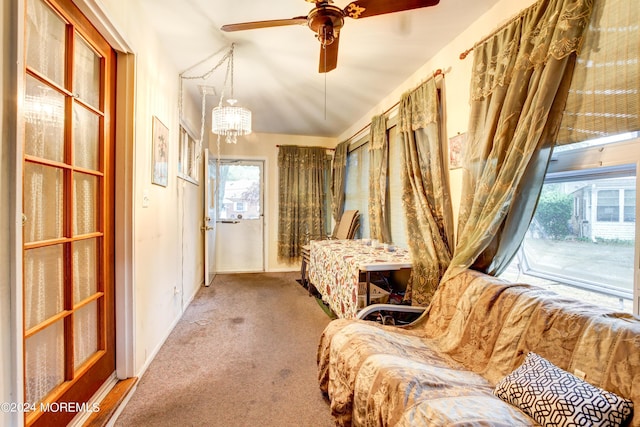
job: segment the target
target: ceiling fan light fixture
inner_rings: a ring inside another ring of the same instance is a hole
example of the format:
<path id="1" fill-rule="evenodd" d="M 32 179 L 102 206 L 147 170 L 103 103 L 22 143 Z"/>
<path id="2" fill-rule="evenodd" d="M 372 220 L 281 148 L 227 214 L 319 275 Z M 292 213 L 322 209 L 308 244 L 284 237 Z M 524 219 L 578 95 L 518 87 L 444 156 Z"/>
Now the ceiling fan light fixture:
<path id="1" fill-rule="evenodd" d="M 322 46 L 327 46 L 331 44 L 335 41 L 336 35 L 332 27 L 330 26 L 323 26 L 318 30 L 317 37 L 320 42 Z"/>
<path id="2" fill-rule="evenodd" d="M 219 105 L 212 110 L 212 132 L 218 135 L 225 136 L 226 143 L 237 143 L 237 137 L 246 135 L 252 133 L 251 123 L 252 115 L 251 111 L 243 107 L 236 106 L 237 100 L 233 99 L 226 100 L 230 105 L 225 106 Z"/>

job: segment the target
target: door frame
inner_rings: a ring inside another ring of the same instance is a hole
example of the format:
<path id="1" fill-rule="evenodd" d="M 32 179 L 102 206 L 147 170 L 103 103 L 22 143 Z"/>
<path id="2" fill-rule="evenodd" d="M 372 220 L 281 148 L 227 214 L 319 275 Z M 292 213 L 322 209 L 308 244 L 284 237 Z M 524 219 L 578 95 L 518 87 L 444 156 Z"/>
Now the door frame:
<path id="1" fill-rule="evenodd" d="M 217 188 L 218 184 L 217 171 L 217 160 L 208 148 L 203 149 L 203 179 L 202 177 L 203 185 L 203 224 L 202 228 L 203 234 L 203 261 L 204 268 L 203 281 L 205 287 L 209 287 L 215 278 L 216 274 L 215 259 L 215 244 L 217 232 Z M 211 215 L 209 209 L 212 204 L 214 213 Z M 211 178 L 212 166 L 214 175 L 213 179 Z M 209 278 L 211 272 L 212 274 L 211 281 Z"/>
<path id="2" fill-rule="evenodd" d="M 268 262 L 269 232 L 267 224 L 269 224 L 269 203 L 268 205 L 269 196 L 268 192 L 269 186 L 265 184 L 269 181 L 268 157 L 264 156 L 231 155 L 231 154 L 220 154 L 219 158 L 220 161 L 227 160 L 252 161 L 259 161 L 263 163 L 262 176 L 262 196 L 263 222 L 262 226 L 263 230 L 263 249 L 262 253 L 263 261 L 263 272 L 268 272 Z M 218 158 L 214 155 L 211 158 L 215 160 Z"/>
<path id="3" fill-rule="evenodd" d="M 93 0 L 73 0 L 75 4 L 113 48 L 116 55 L 116 113 L 115 137 L 118 142 L 114 150 L 117 164 L 115 204 L 115 269 L 116 371 L 117 379 L 125 379 L 135 376 L 135 342 L 134 337 L 135 305 L 133 287 L 134 260 L 133 241 L 134 190 L 133 181 L 134 165 L 135 69 L 136 57 L 130 43 L 117 29 L 113 21 L 100 2 Z M 9 279 L 11 310 L 7 315 L 10 350 L 6 363 L 10 363 L 11 371 L 7 376 L 8 380 L 2 388 L 3 397 L 19 405 L 24 404 L 23 292 L 22 227 L 22 203 L 23 199 L 22 182 L 22 155 L 24 144 L 24 106 L 22 100 L 25 88 L 25 66 L 23 56 L 25 40 L 25 0 L 14 0 L 6 10 L 9 16 L 0 18 L 12 22 L 8 30 L 13 42 L 9 50 L 6 61 L 6 90 L 15 96 L 5 98 L 3 105 L 8 120 L 2 124 L 7 137 L 17 143 L 9 146 L 7 151 L 9 168 L 6 175 L 13 177 L 8 209 L 4 212 L 10 217 L 9 238 Z M 19 427 L 24 425 L 24 414 L 19 412 L 0 414 L 0 423 L 4 421 Z"/>
<path id="4" fill-rule="evenodd" d="M 115 246 L 115 267 L 114 271 L 115 289 L 116 353 L 116 375 L 119 380 L 135 377 L 135 350 L 134 329 L 135 325 L 134 270 L 134 244 L 133 240 L 134 226 L 135 189 L 134 185 L 135 111 L 135 91 L 136 57 L 131 43 L 118 29 L 113 20 L 100 1 L 94 0 L 73 0 L 74 3 L 114 49 L 116 54 L 116 91 L 115 138 L 117 142 L 115 149 L 115 160 L 118 170 L 115 183 L 115 228 L 114 232 Z"/>

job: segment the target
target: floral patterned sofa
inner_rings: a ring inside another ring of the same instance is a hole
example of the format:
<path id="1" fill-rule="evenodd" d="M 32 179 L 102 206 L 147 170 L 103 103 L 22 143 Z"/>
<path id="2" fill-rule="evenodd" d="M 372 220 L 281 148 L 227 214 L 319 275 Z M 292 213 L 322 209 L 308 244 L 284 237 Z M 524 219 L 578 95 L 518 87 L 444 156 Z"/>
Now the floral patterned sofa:
<path id="1" fill-rule="evenodd" d="M 633 412 L 633 403 L 640 404 L 640 320 L 632 315 L 616 313 L 557 295 L 553 292 L 529 285 L 509 283 L 468 269 L 439 287 L 430 306 L 416 322 L 404 327 L 385 326 L 374 322 L 340 319 L 332 321 L 322 334 L 318 350 L 319 386 L 329 399 L 332 413 L 337 425 L 376 426 L 523 426 L 545 424 L 549 418 L 558 417 L 552 424 L 561 426 L 576 422 L 585 425 L 599 425 L 595 420 L 611 405 L 614 412 L 605 412 L 601 425 L 640 425 L 640 409 Z M 593 389 L 600 403 L 594 404 L 589 397 L 572 396 L 559 402 L 555 393 L 563 388 L 570 393 L 576 390 Z M 547 373 L 546 366 L 557 366 L 554 375 Z M 544 369 L 538 372 L 540 360 L 544 361 Z M 543 384 L 531 384 L 542 379 Z"/>

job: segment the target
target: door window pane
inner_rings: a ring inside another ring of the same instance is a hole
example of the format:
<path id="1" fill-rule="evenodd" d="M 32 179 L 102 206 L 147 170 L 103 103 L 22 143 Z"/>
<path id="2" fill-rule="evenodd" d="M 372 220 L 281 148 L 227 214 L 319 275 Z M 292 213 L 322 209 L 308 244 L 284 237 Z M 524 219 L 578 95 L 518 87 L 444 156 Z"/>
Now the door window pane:
<path id="1" fill-rule="evenodd" d="M 86 169 L 99 170 L 99 116 L 93 112 L 85 108 L 78 104 L 74 104 L 74 132 L 73 155 L 74 165 Z"/>
<path id="2" fill-rule="evenodd" d="M 65 112 L 64 103 L 64 96 L 31 76 L 27 76 L 26 81 L 25 108 L 25 154 L 58 162 L 64 162 L 64 116 Z"/>
<path id="3" fill-rule="evenodd" d="M 64 381 L 64 332 L 63 321 L 59 321 L 25 340 L 25 374 L 26 402 L 35 403 L 40 401 L 55 387 Z"/>
<path id="4" fill-rule="evenodd" d="M 24 259 L 25 303 L 25 329 L 29 329 L 57 314 L 63 310 L 64 294 L 64 268 L 63 245 L 58 245 L 26 250 Z"/>
<path id="5" fill-rule="evenodd" d="M 100 58 L 83 39 L 76 32 L 75 36 L 74 57 L 75 64 L 74 71 L 74 94 L 82 100 L 95 108 L 99 109 L 100 85 Z"/>
<path id="6" fill-rule="evenodd" d="M 98 231 L 97 226 L 97 214 L 96 207 L 98 191 L 98 178 L 91 175 L 80 173 L 74 173 L 73 178 L 74 207 L 73 211 L 74 236 L 91 233 Z"/>
<path id="7" fill-rule="evenodd" d="M 64 208 L 63 201 L 64 175 L 62 169 L 30 163 L 25 163 L 24 176 L 24 208 L 23 212 L 25 216 L 24 233 L 25 243 L 47 240 L 63 237 L 63 216 Z"/>
<path id="8" fill-rule="evenodd" d="M 77 369 L 90 357 L 98 350 L 98 308 L 97 301 L 93 301 L 74 312 L 74 368 Z"/>
<path id="9" fill-rule="evenodd" d="M 97 261 L 98 257 L 97 248 L 97 239 L 80 240 L 73 243 L 73 264 L 74 268 L 73 273 L 74 293 L 74 305 L 94 295 L 97 291 Z"/>
<path id="10" fill-rule="evenodd" d="M 26 39 L 26 59 L 27 65 L 35 69 L 60 86 L 64 86 L 65 68 L 66 23 L 41 0 L 29 0 L 27 4 Z"/>
<path id="11" fill-rule="evenodd" d="M 229 219 L 259 219 L 261 215 L 260 196 L 261 192 L 260 181 L 261 167 L 256 165 L 230 164 L 221 164 L 220 169 L 220 183 L 218 219 L 222 220 Z"/>

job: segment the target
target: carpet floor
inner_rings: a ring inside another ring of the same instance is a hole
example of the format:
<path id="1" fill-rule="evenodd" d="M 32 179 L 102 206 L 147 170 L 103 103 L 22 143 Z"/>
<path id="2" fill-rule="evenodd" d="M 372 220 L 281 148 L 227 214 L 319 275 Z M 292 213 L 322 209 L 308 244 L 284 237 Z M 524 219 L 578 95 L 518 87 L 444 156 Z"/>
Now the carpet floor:
<path id="1" fill-rule="evenodd" d="M 219 274 L 210 287 L 201 289 L 140 380 L 133 395 L 116 421 L 115 426 L 307 426 L 312 427 L 333 426 L 329 406 L 318 388 L 316 354 L 320 334 L 330 320 L 313 298 L 294 280 L 300 275 L 295 273 Z"/>

